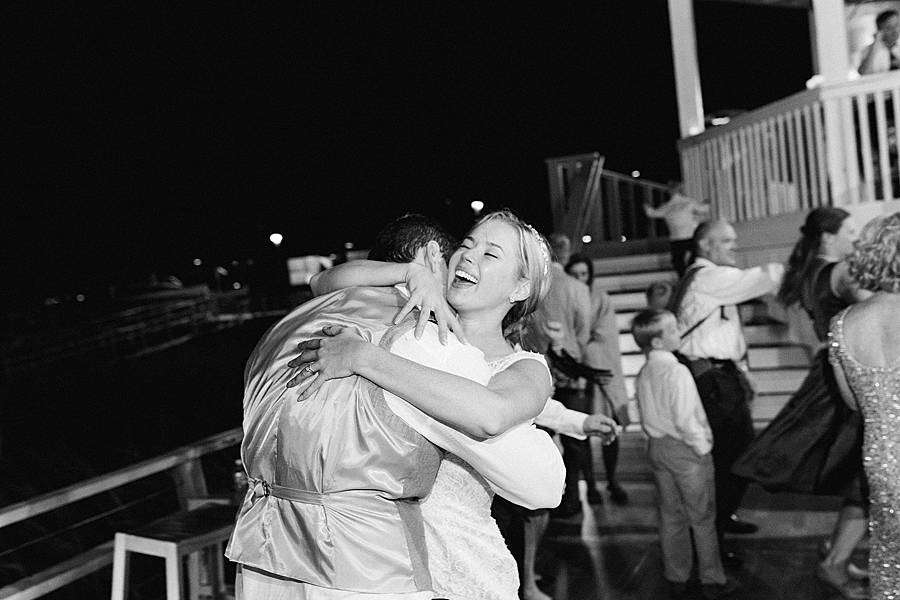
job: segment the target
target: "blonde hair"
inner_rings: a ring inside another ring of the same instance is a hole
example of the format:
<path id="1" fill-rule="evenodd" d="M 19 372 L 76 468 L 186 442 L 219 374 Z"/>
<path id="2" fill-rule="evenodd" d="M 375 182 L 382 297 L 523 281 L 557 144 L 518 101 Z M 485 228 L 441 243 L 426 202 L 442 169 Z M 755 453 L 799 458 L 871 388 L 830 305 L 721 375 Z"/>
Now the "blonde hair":
<path id="1" fill-rule="evenodd" d="M 862 289 L 895 293 L 900 293 L 900 212 L 889 215 L 875 218 L 862 229 L 854 251 L 847 259 L 849 273 L 859 284 Z"/>
<path id="2" fill-rule="evenodd" d="M 520 341 L 522 330 L 526 319 L 532 314 L 547 295 L 550 284 L 550 249 L 546 238 L 533 227 L 525 222 L 508 209 L 501 209 L 487 214 L 479 220 L 472 230 L 488 222 L 499 221 L 508 224 L 517 232 L 519 244 L 518 250 L 520 270 L 519 276 L 530 281 L 530 292 L 527 298 L 513 303 L 503 319 L 502 326 L 505 337 L 514 341 Z"/>

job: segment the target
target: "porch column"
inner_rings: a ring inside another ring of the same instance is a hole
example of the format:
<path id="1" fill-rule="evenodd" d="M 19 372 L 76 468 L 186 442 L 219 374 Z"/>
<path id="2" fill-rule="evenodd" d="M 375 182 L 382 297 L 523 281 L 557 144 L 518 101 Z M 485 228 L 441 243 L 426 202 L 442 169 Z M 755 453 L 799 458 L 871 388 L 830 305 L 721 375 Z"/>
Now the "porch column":
<path id="1" fill-rule="evenodd" d="M 850 71 L 846 16 L 844 0 L 812 0 L 811 26 L 814 49 L 814 63 L 821 78 L 821 86 L 847 81 Z M 858 185 L 849 185 L 851 176 L 847 169 L 847 161 L 856 157 L 844 157 L 844 127 L 848 120 L 844 114 L 848 109 L 834 100 L 823 102 L 826 153 L 832 204 L 838 206 L 853 202 L 852 196 Z"/>
<path id="2" fill-rule="evenodd" d="M 817 68 L 818 74 L 822 76 L 824 84 L 847 81 L 850 70 L 846 16 L 844 0 L 812 0 L 813 43 L 814 47 L 814 63 Z"/>
<path id="3" fill-rule="evenodd" d="M 668 0 L 669 20 L 670 24 L 679 119 L 681 137 L 684 138 L 701 133 L 705 129 L 702 96 L 696 48 L 693 8 L 693 0 Z"/>

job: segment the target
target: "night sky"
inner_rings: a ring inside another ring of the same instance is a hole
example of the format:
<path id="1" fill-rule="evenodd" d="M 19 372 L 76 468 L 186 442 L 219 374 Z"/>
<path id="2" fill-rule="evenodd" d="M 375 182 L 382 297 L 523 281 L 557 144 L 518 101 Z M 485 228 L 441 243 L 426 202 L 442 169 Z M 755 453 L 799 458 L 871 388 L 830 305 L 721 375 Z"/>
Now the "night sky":
<path id="1" fill-rule="evenodd" d="M 409 209 L 431 214 L 459 234 L 471 223 L 470 200 L 481 199 L 488 209 L 508 206 L 546 231 L 551 226 L 544 158 L 593 151 L 606 155 L 606 167 L 663 182 L 679 175 L 675 148 L 678 130 L 666 4 L 663 0 L 512 3 L 497 8 L 480 3 L 324 3 L 277 13 L 264 4 L 228 3 L 76 3 L 38 8 L 25 3 L 8 12 L 15 39 L 4 52 L 4 97 L 12 101 L 2 117 L 6 134 L 3 251 L 8 270 L 3 294 L 18 305 L 78 291 L 97 293 L 111 284 L 142 280 L 151 272 L 191 279 L 191 259 L 201 257 L 209 264 L 253 257 L 267 250 L 269 232 L 284 233 L 284 255 L 339 252 L 346 240 L 364 249 L 383 222 Z M 701 0 L 695 3 L 706 111 L 752 108 L 802 89 L 811 72 L 807 12 Z"/>

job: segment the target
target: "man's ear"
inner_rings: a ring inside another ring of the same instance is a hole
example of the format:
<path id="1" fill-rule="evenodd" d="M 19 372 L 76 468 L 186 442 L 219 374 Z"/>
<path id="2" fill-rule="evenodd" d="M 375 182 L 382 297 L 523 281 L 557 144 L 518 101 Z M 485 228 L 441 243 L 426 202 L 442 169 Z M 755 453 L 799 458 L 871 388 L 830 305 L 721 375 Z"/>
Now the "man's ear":
<path id="1" fill-rule="evenodd" d="M 528 279 L 522 279 L 517 286 L 509 298 L 513 302 L 521 301 L 527 299 L 531 293 L 531 281 Z"/>
<path id="2" fill-rule="evenodd" d="M 656 349 L 657 350 L 662 349 L 663 344 L 663 340 L 660 336 L 656 336 L 656 337 L 651 338 L 650 343 L 652 349 Z"/>
<path id="3" fill-rule="evenodd" d="M 699 252 L 703 255 L 708 255 L 710 246 L 708 238 L 703 238 L 697 241 L 697 248 Z"/>
<path id="4" fill-rule="evenodd" d="M 428 267 L 436 274 L 441 273 L 446 267 L 446 263 L 439 244 L 435 240 L 430 240 L 425 247 L 425 260 Z"/>

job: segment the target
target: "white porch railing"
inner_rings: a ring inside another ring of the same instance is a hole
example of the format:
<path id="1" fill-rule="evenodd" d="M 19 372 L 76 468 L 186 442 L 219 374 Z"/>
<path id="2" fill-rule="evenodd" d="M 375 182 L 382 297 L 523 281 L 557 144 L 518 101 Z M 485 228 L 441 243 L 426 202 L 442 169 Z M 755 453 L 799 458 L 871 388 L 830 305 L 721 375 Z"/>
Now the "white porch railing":
<path id="1" fill-rule="evenodd" d="M 731 220 L 751 220 L 828 205 L 849 205 L 872 200 L 895 199 L 900 193 L 895 117 L 900 114 L 900 73 L 895 72 L 865 77 L 802 92 L 737 117 L 727 124 L 678 141 L 686 192 L 696 197 L 712 199 L 714 215 Z"/>

